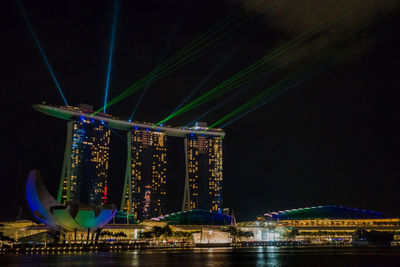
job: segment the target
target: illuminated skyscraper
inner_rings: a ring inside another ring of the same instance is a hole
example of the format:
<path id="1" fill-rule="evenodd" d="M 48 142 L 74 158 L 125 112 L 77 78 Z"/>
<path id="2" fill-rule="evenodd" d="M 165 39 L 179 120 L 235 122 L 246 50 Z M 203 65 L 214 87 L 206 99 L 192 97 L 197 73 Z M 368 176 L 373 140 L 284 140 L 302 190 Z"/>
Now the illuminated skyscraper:
<path id="1" fill-rule="evenodd" d="M 69 121 L 67 125 L 67 138 L 62 171 L 58 196 L 58 201 L 63 204 L 72 201 L 78 201 L 81 203 L 92 205 L 99 205 L 107 203 L 107 177 L 109 165 L 110 130 L 106 128 L 103 122 L 85 117 L 81 117 Z"/>
<path id="2" fill-rule="evenodd" d="M 184 210 L 203 209 L 221 213 L 222 211 L 222 140 L 220 136 L 215 136 L 194 134 L 190 134 L 185 139 L 186 175 L 183 208 Z"/>
<path id="3" fill-rule="evenodd" d="M 136 218 L 140 220 L 147 219 L 161 215 L 165 208 L 165 204 L 166 192 L 165 188 L 166 182 L 166 158 L 167 154 L 166 149 L 166 134 L 162 132 L 136 128 L 128 133 L 128 140 L 127 163 L 123 193 L 121 204 L 121 210 L 129 214 L 134 214 Z"/>
<path id="4" fill-rule="evenodd" d="M 127 145 L 127 158 L 125 179 L 120 210 L 130 215 L 134 215 L 135 219 L 141 220 L 158 216 L 166 212 L 165 208 L 166 192 L 166 160 L 167 154 L 166 141 L 168 136 L 184 138 L 185 148 L 186 172 L 183 210 L 204 209 L 221 213 L 222 209 L 222 143 L 225 133 L 222 129 L 207 128 L 206 124 L 196 123 L 196 127 L 174 127 L 127 121 L 102 113 L 94 114 L 91 106 L 83 105 L 75 106 L 56 106 L 43 103 L 32 106 L 37 110 L 45 114 L 68 121 L 67 139 L 58 197 L 58 201 L 64 204 L 71 201 L 78 201 L 85 204 L 105 204 L 107 200 L 107 178 L 109 157 L 110 135 L 110 128 L 128 132 Z"/>

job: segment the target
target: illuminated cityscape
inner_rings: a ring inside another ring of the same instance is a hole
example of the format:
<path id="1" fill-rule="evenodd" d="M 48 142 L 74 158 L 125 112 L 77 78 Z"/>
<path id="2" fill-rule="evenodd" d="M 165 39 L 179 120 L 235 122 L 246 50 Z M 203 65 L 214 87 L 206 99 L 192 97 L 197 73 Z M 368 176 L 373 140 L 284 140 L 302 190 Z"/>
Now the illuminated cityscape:
<path id="1" fill-rule="evenodd" d="M 398 199 L 400 184 L 399 76 L 400 62 L 400 0 L 343 0 L 327 1 L 305 0 L 292 1 L 272 0 L 133 1 L 121 0 L 99 1 L 40 1 L 14 0 L 4 2 L 3 53 L 2 106 L 2 178 L 0 200 L 0 266 L 189 266 L 400 266 L 400 207 Z"/>
<path id="2" fill-rule="evenodd" d="M 174 226 L 177 231 L 186 231 L 193 236 L 196 244 L 228 242 L 240 247 L 243 242 L 249 246 L 259 241 L 268 244 L 275 242 L 292 242 L 304 244 L 348 244 L 355 241 L 354 232 L 359 228 L 374 231 L 393 233 L 395 240 L 399 240 L 400 226 L 398 218 L 385 217 L 381 213 L 339 206 L 320 206 L 265 213 L 263 216 L 257 216 L 254 221 L 236 223 L 235 217 L 223 205 L 223 138 L 226 134 L 221 129 L 209 129 L 206 123 L 198 122 L 192 127 L 174 127 L 127 121 L 105 114 L 97 114 L 93 116 L 90 106 L 82 105 L 78 107 L 41 104 L 33 106 L 37 110 L 51 116 L 68 120 L 68 132 L 63 171 L 66 178 L 62 179 L 63 189 L 61 196 L 62 204 L 73 203 L 69 210 L 87 208 L 75 205 L 87 200 L 90 205 L 106 204 L 107 196 L 107 175 L 110 144 L 110 128 L 127 131 L 127 156 L 120 210 L 107 226 L 100 217 L 95 219 L 105 228 L 115 232 L 122 231 L 131 238 L 140 240 L 140 232 L 157 225 L 161 227 Z M 169 195 L 167 191 L 167 136 L 183 138 L 185 175 L 180 182 L 184 184 L 182 211 L 166 214 L 166 201 Z M 40 182 L 37 190 L 32 181 L 31 185 L 27 185 L 32 211 L 36 214 L 37 206 L 44 215 L 36 215 L 38 220 L 52 227 L 60 214 L 58 210 L 63 209 L 54 201 L 49 204 L 45 201 L 41 204 L 35 200 L 35 195 L 44 200 L 52 197 L 41 194 L 46 191 Z M 223 233 L 231 226 L 235 226 L 244 235 L 239 238 L 232 234 Z M 75 226 L 59 223 L 67 233 Z M 91 177 L 86 183 L 93 187 L 82 188 L 85 184 L 80 177 Z M 112 206 L 104 206 L 106 214 L 115 212 Z M 67 173 L 71 173 L 71 187 L 65 186 L 68 182 Z M 66 239 L 73 243 L 74 236 L 68 233 Z M 89 173 L 93 173 L 103 180 L 94 180 Z M 79 197 L 84 191 L 88 198 Z M 83 220 L 76 229 L 82 229 Z M 101 185 L 105 185 L 104 190 L 98 190 Z M 216 227 L 212 231 L 208 230 L 211 226 Z M 97 231 L 95 227 L 87 231 Z"/>

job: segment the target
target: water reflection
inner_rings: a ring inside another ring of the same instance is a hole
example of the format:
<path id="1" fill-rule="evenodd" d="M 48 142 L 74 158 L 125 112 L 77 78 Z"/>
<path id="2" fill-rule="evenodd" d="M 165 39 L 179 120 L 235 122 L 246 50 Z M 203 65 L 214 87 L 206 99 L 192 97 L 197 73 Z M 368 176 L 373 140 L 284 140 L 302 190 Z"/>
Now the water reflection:
<path id="1" fill-rule="evenodd" d="M 202 266 L 305 266 L 400 266 L 400 248 L 389 248 L 385 249 L 379 248 L 285 248 L 269 247 L 258 247 L 256 248 L 205 248 L 180 250 L 176 249 L 172 250 L 168 249 L 162 250 L 118 252 L 89 252 L 51 253 L 0 255 L 0 260 L 1 266 L 55 266 L 59 267 L 70 266 L 159 266 L 164 266 L 168 265 L 175 266 L 187 266 L 191 267 Z"/>
<path id="2" fill-rule="evenodd" d="M 282 266 L 278 253 L 276 253 L 279 249 L 275 247 L 258 247 L 257 250 L 257 259 L 256 266 L 266 266 L 277 267 Z"/>

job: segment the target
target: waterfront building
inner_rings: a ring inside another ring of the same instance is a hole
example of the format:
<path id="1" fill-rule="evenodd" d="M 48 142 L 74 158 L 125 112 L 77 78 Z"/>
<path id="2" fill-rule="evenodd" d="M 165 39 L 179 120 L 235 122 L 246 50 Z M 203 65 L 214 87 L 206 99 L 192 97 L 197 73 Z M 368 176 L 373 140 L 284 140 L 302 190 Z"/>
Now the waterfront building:
<path id="1" fill-rule="evenodd" d="M 267 222 L 275 222 L 283 227 L 300 230 L 327 230 L 331 229 L 352 230 L 362 228 L 368 230 L 399 230 L 400 226 L 400 218 L 392 218 L 382 215 L 384 213 L 341 206 L 332 205 L 318 206 L 294 209 L 263 214 Z"/>
<path id="2" fill-rule="evenodd" d="M 0 223 L 0 229 L 1 235 L 5 236 L 12 239 L 16 241 L 18 241 L 22 238 L 42 233 L 46 233 L 48 229 L 47 229 L 46 225 L 42 224 L 38 224 L 33 222 L 29 220 L 18 220 L 16 221 L 5 221 Z"/>
<path id="3" fill-rule="evenodd" d="M 128 145 L 127 162 L 123 194 L 121 204 L 121 210 L 128 214 L 132 214 L 139 220 L 149 219 L 155 217 L 160 216 L 165 209 L 166 191 L 165 185 L 167 181 L 166 176 L 167 154 L 166 142 L 167 142 L 166 134 L 160 131 L 154 131 L 147 129 L 141 129 L 137 128 L 128 132 Z"/>
<path id="4" fill-rule="evenodd" d="M 183 211 L 136 223 L 128 222 L 132 217 L 119 211 L 120 220 L 112 220 L 107 224 L 100 226 L 104 231 L 99 240 L 106 241 L 115 238 L 126 241 L 148 241 L 149 235 L 144 234 L 153 232 L 155 227 L 162 228 L 168 226 L 176 233 L 171 236 L 165 236 L 160 239 L 187 241 L 191 240 L 189 233 L 193 234 L 193 241 L 198 244 L 215 243 L 224 243 L 222 239 L 234 242 L 236 246 L 290 244 L 294 245 L 317 244 L 348 245 L 353 243 L 356 233 L 361 231 L 372 234 L 380 233 L 394 235 L 392 245 L 400 245 L 400 219 L 395 217 L 386 217 L 382 213 L 336 206 L 321 206 L 266 213 L 265 216 L 258 216 L 256 220 L 236 223 L 235 227 L 230 226 L 233 222 L 231 216 L 205 210 L 199 210 Z M 16 241 L 41 239 L 47 237 L 43 234 L 50 231 L 45 225 L 24 221 L 0 223 L 0 231 L 5 236 L 15 239 Z M 74 231 L 68 231 L 60 238 L 68 243 L 81 242 L 87 242 L 89 233 L 86 229 L 81 227 Z M 75 217 L 84 218 L 88 210 L 81 210 L 82 214 Z M 93 230 L 89 238 L 93 237 Z M 36 209 L 41 211 L 41 206 Z M 62 206 L 56 209 L 64 209 Z M 226 233 L 231 233 L 229 237 Z"/>
<path id="5" fill-rule="evenodd" d="M 285 210 L 265 213 L 264 216 L 259 216 L 256 221 L 238 223 L 238 228 L 247 231 L 252 231 L 254 235 L 253 241 L 270 241 L 293 240 L 311 243 L 332 243 L 336 242 L 351 243 L 353 234 L 358 230 L 386 232 L 393 233 L 395 240 L 399 241 L 400 237 L 400 218 L 388 217 L 379 212 L 365 210 L 333 205 L 327 205 Z"/>
<path id="6" fill-rule="evenodd" d="M 112 219 L 116 211 L 115 205 L 94 205 L 82 204 L 78 202 L 69 202 L 66 204 L 62 204 L 55 199 L 53 197 L 46 189 L 40 175 L 39 171 L 33 169 L 29 174 L 26 185 L 26 195 L 29 206 L 35 218 L 40 222 L 57 231 L 65 232 L 82 230 L 90 232 L 94 232 L 99 230 L 108 222 Z"/>
<path id="7" fill-rule="evenodd" d="M 222 212 L 222 184 L 223 180 L 222 173 L 223 169 L 222 164 L 222 140 L 220 136 L 214 136 L 199 134 L 188 134 L 184 140 L 185 145 L 186 176 L 183 206 L 183 210 L 202 209 L 220 213 Z"/>
<path id="8" fill-rule="evenodd" d="M 202 228 L 200 232 L 195 232 L 191 235 L 193 235 L 193 241 L 196 245 L 201 246 L 207 246 L 215 244 L 224 244 L 228 246 L 232 243 L 232 236 L 230 233 L 218 230 L 219 229 L 211 228 L 204 228 L 206 227 Z"/>
<path id="9" fill-rule="evenodd" d="M 110 130 L 106 127 L 104 122 L 81 116 L 71 119 L 67 124 L 67 135 L 64 158 L 57 200 L 63 204 L 70 202 L 78 202 L 90 205 L 101 205 L 107 203 L 107 197 L 108 183 L 107 178 L 109 166 Z M 91 110 L 90 106 L 84 105 L 85 108 Z"/>

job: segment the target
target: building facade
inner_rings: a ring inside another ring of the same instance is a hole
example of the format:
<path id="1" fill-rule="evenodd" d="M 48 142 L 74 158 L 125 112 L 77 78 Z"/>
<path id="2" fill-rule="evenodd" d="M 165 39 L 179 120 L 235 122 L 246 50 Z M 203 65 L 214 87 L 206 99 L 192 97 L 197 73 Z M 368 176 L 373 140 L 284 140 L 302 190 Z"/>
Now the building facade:
<path id="1" fill-rule="evenodd" d="M 166 143 L 167 141 L 166 134 L 162 132 L 136 128 L 128 133 L 128 147 L 126 172 L 122 199 L 121 204 L 121 211 L 134 215 L 139 220 L 149 219 L 161 215 L 165 209 L 166 189 L 166 175 L 167 153 Z"/>
<path id="2" fill-rule="evenodd" d="M 221 137 L 215 136 L 190 134 L 184 139 L 185 145 L 186 177 L 185 186 L 183 206 L 183 210 L 202 209 L 220 213 L 222 212 L 222 183 L 223 179 L 222 174 L 222 141 Z"/>
<path id="3" fill-rule="evenodd" d="M 63 204 L 70 202 L 78 202 L 91 205 L 101 205 L 107 203 L 107 180 L 109 165 L 110 131 L 106 126 L 104 122 L 88 118 L 83 116 L 69 121 L 67 125 L 67 138 L 64 159 L 57 200 Z"/>
<path id="4" fill-rule="evenodd" d="M 357 231 L 364 231 L 371 234 L 382 233 L 388 233 L 393 234 L 393 241 L 397 243 L 400 241 L 400 219 L 395 217 L 386 217 L 381 212 L 377 212 L 347 207 L 332 205 L 325 206 L 316 206 L 265 213 L 263 217 L 259 216 L 256 221 L 238 223 L 237 227 L 244 231 L 252 231 L 254 236 L 246 241 L 296 241 L 305 244 L 351 244 L 355 239 L 355 235 Z"/>

